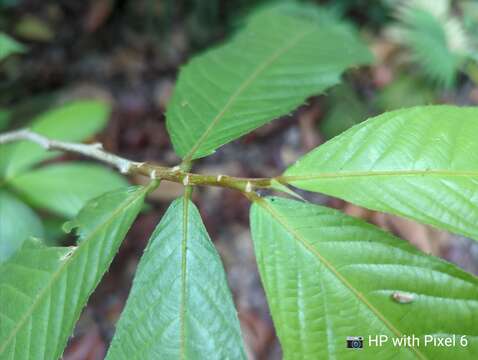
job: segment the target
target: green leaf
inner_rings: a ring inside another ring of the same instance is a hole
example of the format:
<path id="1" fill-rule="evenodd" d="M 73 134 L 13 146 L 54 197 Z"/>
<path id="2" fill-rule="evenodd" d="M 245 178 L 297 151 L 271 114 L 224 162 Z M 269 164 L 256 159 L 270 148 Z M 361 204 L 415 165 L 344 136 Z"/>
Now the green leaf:
<path id="1" fill-rule="evenodd" d="M 365 207 L 406 217 L 444 229 L 478 239 L 478 143 L 475 138 L 478 133 L 478 108 L 447 106 L 443 105 L 408 108 L 383 114 L 358 125 L 312 151 L 287 170 L 281 180 L 299 188 L 331 195 Z"/>
<path id="2" fill-rule="evenodd" d="M 341 73 L 349 67 L 370 62 L 371 56 L 368 50 L 348 27 L 330 22 L 318 23 L 307 17 L 288 16 L 284 10 L 270 9 L 252 16 L 244 30 L 226 44 L 193 59 L 181 72 L 167 114 L 167 126 L 176 152 L 187 161 L 211 154 L 219 147 L 278 117 L 287 114 L 305 101 L 307 97 L 318 93 L 339 82 Z"/>
<path id="3" fill-rule="evenodd" d="M 9 56 L 9 55 L 17 53 L 22 53 L 26 51 L 26 49 L 23 45 L 12 38 L 6 34 L 2 32 L 0 32 L 0 61 L 1 61 Z"/>
<path id="4" fill-rule="evenodd" d="M 385 87 L 378 93 L 374 103 L 376 106 L 382 110 L 388 111 L 408 107 L 417 106 L 430 105 L 436 102 L 436 96 L 433 90 L 426 82 L 415 76 L 402 75 Z"/>
<path id="5" fill-rule="evenodd" d="M 77 245 L 72 247 L 47 247 L 38 240 L 28 241 L 20 251 L 8 261 L 0 265 L 0 359 L 26 360 L 31 359 L 46 360 L 59 359 L 67 340 L 80 313 L 88 298 L 109 266 L 122 240 L 141 208 L 147 188 L 130 188 L 109 193 L 89 202 L 70 226 L 78 226 L 79 239 Z"/>
<path id="6" fill-rule="evenodd" d="M 245 359 L 239 324 L 221 261 L 206 231 L 198 211 L 192 202 L 181 197 L 173 202 L 154 232 L 140 262 L 125 309 L 120 319 L 108 354 L 107 359 L 202 359 Z"/>
<path id="7" fill-rule="evenodd" d="M 57 140 L 72 141 L 83 141 L 102 129 L 105 125 L 108 119 L 110 111 L 110 106 L 103 102 L 91 100 L 83 100 L 70 103 L 63 106 L 47 112 L 41 115 L 33 121 L 30 127 L 35 132 Z M 0 146 L 0 176 L 10 178 L 37 163 L 55 156 L 56 152 L 49 152 L 44 149 L 35 143 L 25 141 Z"/>
<path id="8" fill-rule="evenodd" d="M 43 228 L 40 220 L 34 212 L 30 208 L 7 191 L 0 191 L 0 263 L 4 262 L 16 251 L 20 248 L 25 240 L 32 236 L 39 237 L 43 236 Z"/>
<path id="9" fill-rule="evenodd" d="M 67 235 L 64 230 L 63 227 L 65 223 L 65 219 L 58 217 L 48 216 L 44 218 L 43 217 L 42 221 L 44 229 L 44 234 L 43 238 L 44 240 L 44 244 L 48 246 L 60 246 Z"/>
<path id="10" fill-rule="evenodd" d="M 30 41 L 47 42 L 53 41 L 55 34 L 54 30 L 49 23 L 40 17 L 32 14 L 26 14 L 16 19 L 15 26 L 15 34 L 20 37 Z"/>
<path id="11" fill-rule="evenodd" d="M 6 8 L 10 7 L 15 6 L 19 3 L 19 0 L 0 0 L 0 8 Z"/>
<path id="12" fill-rule="evenodd" d="M 3 109 L 0 109 L 0 131 L 6 129 L 11 119 L 10 116 L 11 116 L 11 112 L 7 110 Z"/>
<path id="13" fill-rule="evenodd" d="M 261 277 L 284 354 L 284 359 L 340 359 L 344 358 L 375 359 L 449 359 L 453 356 L 458 359 L 474 359 L 478 351 L 478 279 L 439 259 L 422 254 L 407 243 L 371 225 L 328 208 L 287 199 L 270 198 L 257 201 L 252 207 L 251 224 L 255 250 Z M 424 345 L 424 334 L 438 336 L 455 336 L 457 342 L 464 334 L 469 344 L 465 347 L 458 345 L 448 348 Z M 411 347 L 393 347 L 392 338 L 413 334 L 420 339 L 422 345 Z M 347 336 L 364 336 L 364 349 L 358 353 L 345 347 Z M 383 347 L 369 346 L 368 338 L 386 334 L 390 339 Z"/>
<path id="14" fill-rule="evenodd" d="M 356 90 L 346 83 L 333 88 L 327 98 L 330 107 L 327 112 L 326 116 L 319 122 L 321 134 L 325 136 L 326 139 L 330 139 L 346 130 L 352 126 L 361 122 L 367 118 L 368 112 L 366 105 L 360 100 L 356 93 Z"/>
<path id="15" fill-rule="evenodd" d="M 125 179 L 113 171 L 104 167 L 99 165 L 80 163 L 68 163 L 51 165 L 27 172 L 12 179 L 7 183 L 26 198 L 29 202 L 35 206 L 47 209 L 61 216 L 70 217 L 74 217 L 87 201 L 102 194 L 128 185 Z"/>

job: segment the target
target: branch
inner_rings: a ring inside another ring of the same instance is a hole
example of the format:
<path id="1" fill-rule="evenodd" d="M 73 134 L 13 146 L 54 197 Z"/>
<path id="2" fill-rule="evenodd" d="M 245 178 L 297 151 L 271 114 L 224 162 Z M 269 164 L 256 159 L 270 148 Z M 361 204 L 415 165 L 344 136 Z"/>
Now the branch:
<path id="1" fill-rule="evenodd" d="M 233 177 L 225 175 L 205 175 L 192 173 L 185 171 L 178 166 L 170 168 L 148 163 L 137 162 L 126 159 L 105 151 L 101 143 L 89 144 L 83 144 L 54 140 L 26 129 L 22 129 L 0 134 L 0 144 L 26 140 L 36 143 L 47 150 L 60 150 L 80 154 L 100 161 L 111 165 L 118 169 L 122 174 L 138 174 L 146 176 L 152 179 L 157 179 L 181 183 L 185 186 L 206 185 L 235 189 L 246 193 L 250 193 L 259 188 L 273 188 L 273 183 L 271 178 L 247 178 Z"/>
<path id="2" fill-rule="evenodd" d="M 138 163 L 129 160 L 104 151 L 101 143 L 89 144 L 83 144 L 67 142 L 50 139 L 44 136 L 26 129 L 19 130 L 0 134 L 0 144 L 4 144 L 23 140 L 27 140 L 38 144 L 47 150 L 58 150 L 76 153 L 107 163 L 117 168 L 122 174 L 128 174 L 134 166 L 138 165 Z"/>

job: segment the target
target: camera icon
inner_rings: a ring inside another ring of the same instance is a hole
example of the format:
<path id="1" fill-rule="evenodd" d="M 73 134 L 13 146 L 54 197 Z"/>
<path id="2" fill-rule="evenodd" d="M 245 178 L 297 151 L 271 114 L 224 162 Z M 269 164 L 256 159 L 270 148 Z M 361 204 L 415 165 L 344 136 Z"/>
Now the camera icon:
<path id="1" fill-rule="evenodd" d="M 352 349 L 362 349 L 363 347 L 363 337 L 361 336 L 348 336 L 346 340 L 346 347 Z"/>

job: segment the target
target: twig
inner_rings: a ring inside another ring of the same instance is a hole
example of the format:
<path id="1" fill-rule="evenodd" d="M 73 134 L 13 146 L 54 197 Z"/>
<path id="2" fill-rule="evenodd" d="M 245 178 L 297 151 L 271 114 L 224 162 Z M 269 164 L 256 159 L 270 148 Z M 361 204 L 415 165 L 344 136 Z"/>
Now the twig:
<path id="1" fill-rule="evenodd" d="M 272 183 L 270 178 L 243 178 L 224 175 L 206 175 L 191 173 L 178 166 L 170 168 L 149 163 L 137 162 L 126 159 L 105 151 L 101 143 L 89 144 L 85 144 L 68 142 L 51 139 L 27 129 L 22 129 L 0 134 L 0 144 L 26 140 L 36 143 L 47 150 L 60 150 L 79 154 L 102 161 L 115 167 L 123 174 L 138 174 L 146 176 L 152 179 L 157 179 L 181 183 L 186 186 L 205 185 L 215 186 L 239 190 L 246 193 L 250 193 L 259 188 L 270 188 Z"/>
<path id="2" fill-rule="evenodd" d="M 83 144 L 67 142 L 50 139 L 44 136 L 26 129 L 23 129 L 0 134 L 0 144 L 4 144 L 23 140 L 27 140 L 38 144 L 47 150 L 59 150 L 77 153 L 88 157 L 93 158 L 112 165 L 118 169 L 122 174 L 128 174 L 134 166 L 138 166 L 138 163 L 129 160 L 104 151 L 101 143 L 87 144 Z"/>

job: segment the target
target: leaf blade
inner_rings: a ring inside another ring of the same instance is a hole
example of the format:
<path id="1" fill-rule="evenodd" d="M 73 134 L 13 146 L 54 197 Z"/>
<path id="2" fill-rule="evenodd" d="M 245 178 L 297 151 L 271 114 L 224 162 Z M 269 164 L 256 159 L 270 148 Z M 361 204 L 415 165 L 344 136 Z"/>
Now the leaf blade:
<path id="1" fill-rule="evenodd" d="M 329 22 L 320 27 L 311 21 L 288 16 L 282 11 L 274 9 L 253 16 L 244 30 L 229 43 L 194 59 L 181 71 L 174 94 L 167 112 L 167 127 L 177 153 L 187 161 L 209 155 L 218 147 L 258 127 L 275 118 L 286 114 L 298 106 L 310 95 L 319 93 L 329 86 L 338 82 L 340 74 L 349 66 L 370 62 L 370 55 L 367 49 L 360 44 L 355 36 L 346 28 Z M 194 84 L 201 84 L 202 89 L 198 90 Z M 335 46 L 328 46 L 332 41 Z"/>
<path id="2" fill-rule="evenodd" d="M 26 51 L 26 47 L 12 38 L 6 34 L 2 32 L 0 32 L 0 61 L 4 60 L 4 59 L 13 54 L 23 53 Z"/>
<path id="3" fill-rule="evenodd" d="M 0 322 L 0 357 L 7 359 L 55 359 L 60 357 L 64 347 L 83 306 L 109 265 L 121 241 L 141 208 L 146 188 L 130 188 L 123 190 L 109 193 L 90 202 L 80 213 L 72 224 L 78 227 L 79 238 L 77 247 L 46 247 L 38 240 L 30 240 L 8 261 L 0 265 L 0 316 L 7 321 Z"/>
<path id="4" fill-rule="evenodd" d="M 195 206 L 188 200 L 181 198 L 174 201 L 155 230 L 140 262 L 126 307 L 117 325 L 117 329 L 106 359 L 190 358 L 195 359 L 209 358 L 214 359 L 232 358 L 237 359 L 245 358 L 237 315 L 231 298 L 220 259 L 209 238 Z"/>
<path id="5" fill-rule="evenodd" d="M 32 121 L 30 129 L 40 134 L 57 140 L 70 141 L 82 141 L 94 134 L 104 127 L 108 119 L 110 111 L 110 106 L 102 101 L 90 100 L 83 100 L 69 103 L 58 108 L 45 112 Z M 55 152 L 49 152 L 35 143 L 23 141 L 23 142 L 1 145 L 0 148 L 0 175 L 5 178 L 10 178 L 25 170 L 35 164 L 55 156 Z"/>
<path id="6" fill-rule="evenodd" d="M 364 336 L 363 356 L 368 359 L 372 356 L 429 359 L 444 359 L 453 354 L 467 359 L 478 351 L 478 332 L 474 325 L 478 312 L 478 279 L 441 260 L 422 254 L 408 244 L 369 224 L 324 207 L 280 198 L 270 198 L 255 202 L 251 210 L 251 228 L 260 272 L 279 338 L 283 347 L 284 359 L 309 357 L 340 358 L 350 356 L 350 350 L 345 348 L 346 336 Z M 448 349 L 423 346 L 423 334 L 444 334 L 467 335 L 469 347 Z M 408 347 L 395 347 L 389 343 L 381 347 L 367 347 L 368 335 L 386 334 L 390 338 L 412 333 L 421 338 L 421 346 Z M 410 303 L 400 303 L 392 298 L 398 294 L 411 296 Z"/>
<path id="7" fill-rule="evenodd" d="M 473 220 L 477 215 L 478 198 L 476 194 L 478 179 L 478 145 L 473 138 L 478 128 L 478 111 L 474 108 L 441 105 L 408 108 L 385 113 L 354 127 L 301 158 L 284 173 L 283 180 L 304 190 L 317 191 L 332 195 L 371 209 L 395 214 L 478 239 L 478 228 Z"/>
<path id="8" fill-rule="evenodd" d="M 47 166 L 27 172 L 16 177 L 7 182 L 11 186 L 17 191 L 24 196 L 34 205 L 51 211 L 58 215 L 70 218 L 75 216 L 78 212 L 88 201 L 105 193 L 128 185 L 125 179 L 116 173 L 102 166 L 94 164 L 75 163 L 55 164 Z"/>
<path id="9" fill-rule="evenodd" d="M 0 263 L 4 262 L 20 248 L 25 240 L 32 236 L 37 237 L 43 236 L 43 227 L 41 221 L 35 213 L 26 205 L 15 197 L 14 195 L 2 190 L 0 193 Z"/>

